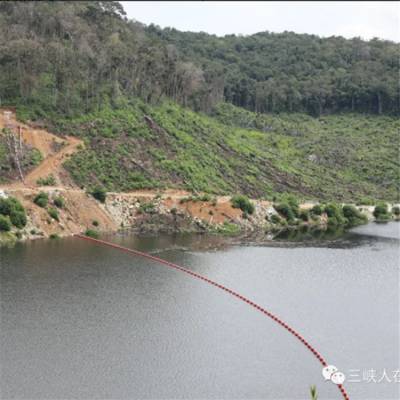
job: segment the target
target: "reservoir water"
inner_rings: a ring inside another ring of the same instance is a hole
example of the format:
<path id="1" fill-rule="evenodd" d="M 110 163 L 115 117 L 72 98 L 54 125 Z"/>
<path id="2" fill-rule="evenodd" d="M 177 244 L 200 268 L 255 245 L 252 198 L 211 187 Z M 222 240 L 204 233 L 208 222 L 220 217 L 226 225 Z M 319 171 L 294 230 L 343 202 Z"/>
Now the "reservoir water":
<path id="1" fill-rule="evenodd" d="M 1 301 L 0 340 L 0 391 L 2 399 L 270 399 L 309 400 L 309 386 L 315 383 L 321 400 L 342 398 L 332 382 L 323 380 L 320 364 L 302 344 L 270 319 L 220 290 L 148 260 L 73 238 L 59 240 L 37 241 L 0 249 L 0 297 Z M 186 235 L 149 237 L 126 235 L 107 236 L 107 240 L 152 253 L 202 274 L 241 293 L 279 316 L 296 329 L 332 364 L 348 376 L 345 385 L 351 399 L 399 399 L 400 378 L 399 345 L 399 264 L 400 224 L 391 223 L 384 225 L 372 224 L 358 228 L 333 241 L 281 242 L 259 245 L 224 244 L 223 239 L 210 236 Z"/>

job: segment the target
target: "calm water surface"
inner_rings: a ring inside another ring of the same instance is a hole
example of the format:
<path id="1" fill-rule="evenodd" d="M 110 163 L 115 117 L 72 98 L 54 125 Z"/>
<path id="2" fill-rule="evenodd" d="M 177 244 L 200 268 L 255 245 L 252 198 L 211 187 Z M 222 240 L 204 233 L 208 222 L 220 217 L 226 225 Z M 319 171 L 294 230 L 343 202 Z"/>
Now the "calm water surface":
<path id="1" fill-rule="evenodd" d="M 316 383 L 320 399 L 340 399 L 340 393 L 332 382 L 323 382 L 320 365 L 309 351 L 288 333 L 258 312 L 218 289 L 150 261 L 72 238 L 58 241 L 38 241 L 0 249 L 1 274 L 0 385 L 1 399 L 308 399 L 308 386 Z M 358 229 L 333 242 L 262 245 L 221 245 L 221 239 L 202 236 L 162 236 L 155 238 L 140 238 L 132 236 L 111 236 L 107 239 L 127 246 L 147 251 L 187 267 L 232 288 L 277 314 L 305 336 L 329 362 L 337 366 L 353 381 L 345 385 L 352 399 L 398 399 L 400 384 L 367 382 L 362 371 L 375 370 L 378 381 L 386 368 L 388 378 L 399 366 L 399 223 L 384 225 L 372 224 Z"/>

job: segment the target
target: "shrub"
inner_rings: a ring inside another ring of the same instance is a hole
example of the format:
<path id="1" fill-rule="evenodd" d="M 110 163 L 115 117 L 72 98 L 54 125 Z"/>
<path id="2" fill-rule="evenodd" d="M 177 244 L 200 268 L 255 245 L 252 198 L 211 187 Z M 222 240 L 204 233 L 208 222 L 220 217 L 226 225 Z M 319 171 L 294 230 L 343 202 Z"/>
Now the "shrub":
<path id="1" fill-rule="evenodd" d="M 237 196 L 232 197 L 231 200 L 232 207 L 241 209 L 245 214 L 253 214 L 254 210 L 255 210 L 254 206 L 249 199 L 245 196 L 241 195 L 237 195 Z"/>
<path id="2" fill-rule="evenodd" d="M 51 234 L 50 234 L 49 238 L 53 240 L 58 239 L 59 239 L 59 235 L 55 233 Z"/>
<path id="3" fill-rule="evenodd" d="M 106 199 L 106 191 L 103 187 L 97 186 L 91 192 L 91 194 L 94 198 L 102 203 L 105 203 Z"/>
<path id="4" fill-rule="evenodd" d="M 304 221 L 307 222 L 309 219 L 309 211 L 307 210 L 301 210 L 299 213 L 299 218 Z"/>
<path id="5" fill-rule="evenodd" d="M 40 192 L 34 199 L 34 203 L 40 207 L 44 208 L 47 207 L 49 198 L 48 199 L 48 194 L 44 192 Z"/>
<path id="6" fill-rule="evenodd" d="M 280 203 L 275 205 L 274 206 L 275 210 L 281 215 L 289 222 L 293 222 L 295 219 L 295 214 L 293 211 L 291 206 L 287 203 Z"/>
<path id="7" fill-rule="evenodd" d="M 94 238 L 98 238 L 99 236 L 98 232 L 96 231 L 91 229 L 87 229 L 85 233 L 86 236 Z"/>
<path id="8" fill-rule="evenodd" d="M 381 221 L 387 221 L 390 219 L 390 215 L 388 209 L 388 205 L 385 203 L 381 202 L 376 205 L 374 210 L 373 213 L 374 216 L 376 220 Z"/>
<path id="9" fill-rule="evenodd" d="M 241 230 L 240 226 L 236 224 L 225 221 L 223 224 L 219 225 L 215 228 L 216 233 L 218 233 L 227 236 L 233 236 L 239 234 Z"/>
<path id="10" fill-rule="evenodd" d="M 199 201 L 207 202 L 212 200 L 212 199 L 211 195 L 206 193 L 207 194 L 204 194 L 198 197 Z"/>
<path id="11" fill-rule="evenodd" d="M 13 225 L 19 229 L 21 229 L 26 226 L 27 222 L 27 219 L 25 211 L 23 211 L 13 210 L 10 215 L 10 220 Z"/>
<path id="12" fill-rule="evenodd" d="M 6 199 L 0 199 L 0 215 L 7 216 L 9 217 L 9 221 L 15 226 L 19 229 L 23 228 L 26 225 L 27 221 L 26 213 L 24 208 L 22 205 L 16 198 L 11 197 Z"/>
<path id="13" fill-rule="evenodd" d="M 56 197 L 55 197 L 53 201 L 54 205 L 58 208 L 62 209 L 65 205 L 65 203 L 64 198 L 63 198 L 60 196 Z"/>
<path id="14" fill-rule="evenodd" d="M 140 204 L 138 211 L 140 213 L 147 213 L 151 214 L 155 212 L 155 204 L 152 202 L 147 202 L 149 203 L 144 203 Z"/>
<path id="15" fill-rule="evenodd" d="M 58 209 L 53 208 L 49 208 L 48 211 L 48 215 L 49 213 L 50 217 L 57 221 L 59 221 L 59 214 L 57 210 Z"/>
<path id="16" fill-rule="evenodd" d="M 0 198 L 0 214 L 5 215 L 10 215 L 12 211 L 25 211 L 24 207 L 22 205 L 17 199 L 13 197 L 11 197 L 4 199 L 5 198 Z"/>
<path id="17" fill-rule="evenodd" d="M 279 216 L 280 215 L 274 214 L 272 214 L 270 218 L 270 221 L 274 224 L 281 224 L 282 220 Z"/>
<path id="18" fill-rule="evenodd" d="M 372 199 L 368 197 L 361 197 L 357 203 L 357 205 L 371 206 L 375 204 L 375 201 Z"/>
<path id="19" fill-rule="evenodd" d="M 367 217 L 363 214 L 355 207 L 352 205 L 344 205 L 342 209 L 344 217 L 346 218 L 348 222 L 347 222 L 349 226 L 354 226 L 367 222 Z"/>
<path id="20" fill-rule="evenodd" d="M 328 225 L 342 225 L 346 224 L 347 221 L 344 217 L 342 208 L 337 204 L 335 203 L 330 203 L 325 206 L 324 209 L 328 217 Z"/>
<path id="21" fill-rule="evenodd" d="M 95 221 L 92 221 L 92 225 L 96 227 L 100 226 L 99 225 L 99 222 L 97 220 L 93 220 Z"/>
<path id="22" fill-rule="evenodd" d="M 0 215 L 0 231 L 7 232 L 11 230 L 11 225 L 10 221 L 8 217 L 3 215 Z"/>
<path id="23" fill-rule="evenodd" d="M 295 217 L 298 217 L 299 215 L 299 204 L 298 200 L 294 195 L 290 194 L 283 194 L 285 195 L 281 196 L 281 202 L 289 205 Z"/>
<path id="24" fill-rule="evenodd" d="M 322 206 L 318 204 L 316 205 L 315 205 L 311 208 L 310 213 L 313 215 L 321 215 L 323 211 L 322 207 L 320 207 Z"/>
<path id="25" fill-rule="evenodd" d="M 398 206 L 394 206 L 392 209 L 392 214 L 396 216 L 397 217 L 399 217 L 400 215 L 400 207 Z"/>
<path id="26" fill-rule="evenodd" d="M 56 185 L 56 181 L 54 176 L 52 174 L 45 178 L 40 178 L 37 180 L 37 184 L 43 186 L 52 186 Z"/>

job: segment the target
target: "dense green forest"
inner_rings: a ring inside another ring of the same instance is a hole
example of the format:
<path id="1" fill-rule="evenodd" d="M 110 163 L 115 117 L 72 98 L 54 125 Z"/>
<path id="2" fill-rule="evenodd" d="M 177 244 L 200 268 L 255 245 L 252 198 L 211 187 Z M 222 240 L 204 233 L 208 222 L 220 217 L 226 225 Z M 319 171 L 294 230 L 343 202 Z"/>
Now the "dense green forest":
<path id="1" fill-rule="evenodd" d="M 396 113 L 399 109 L 398 79 L 400 48 L 398 44 L 376 39 L 367 42 L 357 38 L 350 40 L 339 37 L 334 37 L 323 39 L 313 35 L 298 34 L 287 32 L 279 34 L 264 32 L 249 36 L 230 35 L 222 37 L 201 33 L 181 32 L 175 29 L 160 29 L 152 25 L 146 29 L 152 35 L 175 47 L 184 60 L 191 61 L 202 69 L 206 86 L 214 90 L 210 93 L 211 101 L 220 99 L 257 112 L 307 112 L 315 115 L 343 111 L 353 111 L 375 113 Z M 203 104 L 196 104 L 199 108 L 204 109 Z"/>
<path id="2" fill-rule="evenodd" d="M 377 199 L 395 200 L 399 197 L 398 120 L 398 67 L 399 45 L 388 41 L 333 38 L 322 39 L 311 35 L 261 33 L 244 37 L 232 35 L 220 37 L 203 33 L 191 33 L 149 26 L 127 19 L 118 2 L 8 2 L 0 2 L 0 100 L 2 105 L 16 106 L 20 119 L 39 121 L 60 135 L 70 134 L 82 137 L 87 145 L 64 164 L 77 184 L 88 189 L 99 185 L 113 191 L 172 186 L 213 193 L 243 193 L 253 196 L 270 198 L 286 191 L 311 199 L 370 201 Z M 0 142 L 0 166 L 7 166 L 7 154 Z"/>
<path id="3" fill-rule="evenodd" d="M 78 112 L 95 110 L 106 104 L 121 105 L 126 97 L 138 96 L 146 102 L 156 103 L 166 96 L 185 106 L 191 106 L 196 110 L 208 112 L 221 100 L 258 112 L 307 112 L 313 115 L 343 111 L 395 114 L 399 109 L 398 77 L 400 48 L 398 44 L 377 39 L 368 42 L 358 39 L 347 40 L 340 37 L 322 39 L 316 36 L 291 33 L 274 34 L 266 32 L 244 37 L 232 35 L 220 37 L 203 33 L 180 32 L 174 29 L 161 29 L 152 25 L 148 27 L 127 19 L 119 2 L 18 2 L 0 2 L 0 102 L 16 104 L 34 104 L 37 110 L 44 113 L 55 112 L 71 115 Z"/>

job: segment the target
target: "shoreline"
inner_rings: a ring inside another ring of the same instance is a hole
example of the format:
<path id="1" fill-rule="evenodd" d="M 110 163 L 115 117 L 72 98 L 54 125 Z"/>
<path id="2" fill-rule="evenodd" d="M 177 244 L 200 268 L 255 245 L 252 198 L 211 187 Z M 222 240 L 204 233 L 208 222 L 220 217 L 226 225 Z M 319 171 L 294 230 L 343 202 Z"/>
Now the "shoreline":
<path id="1" fill-rule="evenodd" d="M 37 188 L 19 187 L 0 189 L 0 198 L 15 197 L 25 208 L 27 216 L 27 225 L 22 229 L 14 229 L 10 232 L 0 233 L 0 245 L 14 242 L 34 240 L 45 238 L 69 237 L 91 231 L 97 234 L 112 234 L 127 230 L 135 234 L 186 233 L 205 233 L 237 238 L 257 236 L 263 240 L 272 240 L 283 232 L 298 232 L 305 229 L 327 230 L 329 223 L 327 215 L 323 212 L 319 215 L 311 215 L 310 211 L 318 203 L 312 202 L 299 204 L 299 213 L 306 213 L 311 216 L 304 221 L 298 216 L 290 223 L 275 209 L 277 204 L 264 200 L 249 200 L 253 208 L 251 215 L 233 206 L 231 196 L 194 195 L 188 191 L 170 189 L 162 192 L 149 190 L 143 190 L 126 193 L 107 193 L 104 203 L 96 200 L 82 189 L 46 186 Z M 62 197 L 64 203 L 63 207 L 57 210 L 57 220 L 50 217 L 48 208 L 39 207 L 34 201 L 38 193 L 46 193 L 51 205 L 57 197 Z M 374 206 L 357 206 L 357 209 L 365 215 L 365 222 L 372 222 Z M 340 223 L 336 226 L 346 229 L 345 225 Z"/>

